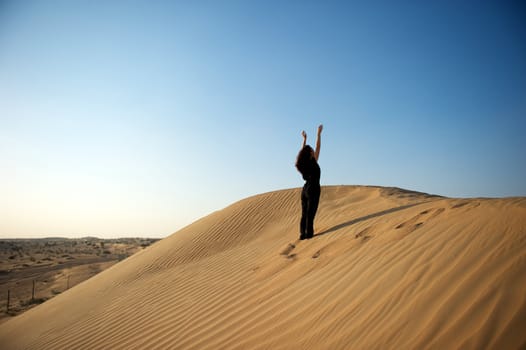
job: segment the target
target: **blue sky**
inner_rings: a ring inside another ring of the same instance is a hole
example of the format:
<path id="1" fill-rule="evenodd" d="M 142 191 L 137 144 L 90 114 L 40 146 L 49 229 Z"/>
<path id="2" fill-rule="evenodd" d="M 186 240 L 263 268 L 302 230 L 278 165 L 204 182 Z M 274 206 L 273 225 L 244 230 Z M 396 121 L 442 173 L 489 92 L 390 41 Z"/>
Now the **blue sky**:
<path id="1" fill-rule="evenodd" d="M 317 124 L 325 124 L 320 161 L 323 185 L 351 184 L 393 186 L 454 197 L 526 196 L 526 11 L 519 1 L 384 1 L 40 1 L 0 1 L 0 237 L 79 236 L 165 236 L 211 212 L 250 195 L 303 185 L 293 165 L 301 143 L 300 131 L 305 129 L 312 144 Z"/>

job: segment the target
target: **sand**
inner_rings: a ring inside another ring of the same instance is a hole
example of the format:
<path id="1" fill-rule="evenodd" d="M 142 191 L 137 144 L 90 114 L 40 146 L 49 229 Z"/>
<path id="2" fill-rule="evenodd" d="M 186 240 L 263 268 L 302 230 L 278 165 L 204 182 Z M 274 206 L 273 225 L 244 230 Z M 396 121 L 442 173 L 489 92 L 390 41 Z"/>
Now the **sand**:
<path id="1" fill-rule="evenodd" d="M 205 217 L 48 301 L 0 325 L 1 349 L 461 349 L 513 349 L 526 347 L 526 198 L 482 199 L 453 199 L 390 188 L 351 186 L 323 187 L 315 228 L 318 233 L 312 240 L 297 241 L 300 206 L 300 189 L 283 190 L 250 197 Z"/>

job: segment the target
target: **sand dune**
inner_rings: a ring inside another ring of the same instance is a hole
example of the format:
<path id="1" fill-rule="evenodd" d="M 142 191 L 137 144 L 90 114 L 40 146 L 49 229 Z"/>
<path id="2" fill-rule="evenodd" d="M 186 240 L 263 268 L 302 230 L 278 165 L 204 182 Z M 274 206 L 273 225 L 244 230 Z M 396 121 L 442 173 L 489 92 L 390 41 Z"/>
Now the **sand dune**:
<path id="1" fill-rule="evenodd" d="M 247 198 L 200 220 L 41 305 L 0 325 L 0 348 L 5 349 L 425 349 L 510 349 L 526 347 L 526 198 L 484 199 L 451 199 L 391 188 L 351 186 L 324 187 L 315 228 L 318 233 L 312 240 L 297 242 L 300 189 L 278 191 Z"/>

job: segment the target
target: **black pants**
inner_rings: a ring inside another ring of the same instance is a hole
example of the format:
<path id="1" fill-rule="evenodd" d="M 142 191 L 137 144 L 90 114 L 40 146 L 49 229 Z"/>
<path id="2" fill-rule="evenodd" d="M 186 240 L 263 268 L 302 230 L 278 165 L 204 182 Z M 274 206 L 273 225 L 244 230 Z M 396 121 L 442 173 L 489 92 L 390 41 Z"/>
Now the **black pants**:
<path id="1" fill-rule="evenodd" d="M 301 194 L 302 212 L 300 227 L 300 239 L 312 238 L 314 233 L 313 223 L 318 207 L 320 195 L 320 184 L 311 184 L 307 182 L 304 186 Z"/>

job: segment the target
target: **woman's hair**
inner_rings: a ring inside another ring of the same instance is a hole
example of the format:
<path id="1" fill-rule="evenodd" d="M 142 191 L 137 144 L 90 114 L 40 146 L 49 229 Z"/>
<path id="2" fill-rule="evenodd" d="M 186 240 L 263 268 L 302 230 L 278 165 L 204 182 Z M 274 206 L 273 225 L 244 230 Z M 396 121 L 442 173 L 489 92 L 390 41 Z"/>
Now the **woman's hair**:
<path id="1" fill-rule="evenodd" d="M 298 171 L 299 171 L 303 176 L 309 167 L 309 164 L 311 160 L 313 150 L 311 146 L 307 145 L 306 145 L 299 151 L 295 165 Z"/>

